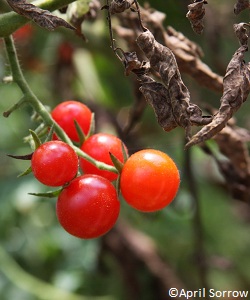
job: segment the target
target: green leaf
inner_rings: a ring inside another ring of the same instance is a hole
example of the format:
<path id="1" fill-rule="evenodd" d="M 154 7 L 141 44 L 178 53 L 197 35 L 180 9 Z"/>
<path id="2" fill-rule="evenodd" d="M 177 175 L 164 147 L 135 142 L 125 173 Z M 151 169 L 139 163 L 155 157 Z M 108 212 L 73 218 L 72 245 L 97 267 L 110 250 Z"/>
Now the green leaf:
<path id="1" fill-rule="evenodd" d="M 55 191 L 51 191 L 43 193 L 29 193 L 27 194 L 35 196 L 40 197 L 51 198 L 58 197 L 61 192 L 64 189 L 62 188 L 60 189 Z"/>
<path id="2" fill-rule="evenodd" d="M 82 129 L 79 124 L 76 120 L 74 120 L 74 124 L 78 134 L 79 138 L 79 145 L 81 146 L 85 140 L 86 138 L 84 132 L 83 133 Z"/>
<path id="3" fill-rule="evenodd" d="M 127 161 L 128 157 L 127 149 L 126 148 L 123 142 L 121 142 L 122 149 L 123 159 L 124 163 Z"/>
<path id="4" fill-rule="evenodd" d="M 17 176 L 18 178 L 29 174 L 32 172 L 32 169 L 30 165 L 26 170 Z"/>
<path id="5" fill-rule="evenodd" d="M 123 167 L 123 163 L 110 152 L 109 153 L 110 157 L 115 167 L 118 171 L 120 174 L 121 172 Z"/>
<path id="6" fill-rule="evenodd" d="M 95 115 L 96 114 L 92 113 L 91 118 L 90 128 L 88 134 L 87 133 L 86 139 L 93 135 L 95 132 Z"/>
<path id="7" fill-rule="evenodd" d="M 29 130 L 32 137 L 35 145 L 35 149 L 37 149 L 42 143 L 36 132 L 32 131 L 34 130 Z"/>

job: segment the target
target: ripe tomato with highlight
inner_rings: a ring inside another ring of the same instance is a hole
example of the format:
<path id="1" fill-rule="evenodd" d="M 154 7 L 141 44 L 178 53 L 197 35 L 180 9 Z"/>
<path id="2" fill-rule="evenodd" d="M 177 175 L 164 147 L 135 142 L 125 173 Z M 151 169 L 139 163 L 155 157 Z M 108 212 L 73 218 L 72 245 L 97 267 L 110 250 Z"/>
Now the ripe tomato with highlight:
<path id="1" fill-rule="evenodd" d="M 59 195 L 56 206 L 56 211 L 59 222 L 64 229 L 70 234 L 79 238 L 85 239 L 96 238 L 108 232 L 115 224 L 118 218 L 120 210 L 120 205 L 115 188 L 107 179 L 97 175 L 82 175 L 82 176 L 75 178 Z"/>
<path id="2" fill-rule="evenodd" d="M 31 163 L 31 167 L 34 175 L 37 180 L 44 184 L 48 186 L 61 186 L 67 183 L 73 179 L 76 175 L 78 170 L 78 157 L 74 150 L 67 144 L 61 141 L 50 141 L 43 144 L 35 150 L 32 156 Z"/>
<path id="3" fill-rule="evenodd" d="M 180 176 L 176 165 L 172 159 L 166 154 L 160 151 L 151 149 L 146 149 L 135 153 L 129 157 L 123 167 L 120 180 L 120 184 L 121 192 L 126 202 L 134 208 L 143 212 L 154 212 L 162 209 L 172 202 L 178 190 L 180 182 Z"/>
<path id="4" fill-rule="evenodd" d="M 123 163 L 124 161 L 122 147 L 122 141 L 114 135 L 102 133 L 98 133 L 93 135 L 86 140 L 83 144 L 81 148 L 83 151 L 96 160 L 103 162 L 109 165 L 113 166 L 113 163 L 110 157 L 110 152 L 119 160 Z M 117 179 L 118 174 L 109 171 L 101 170 L 96 167 L 83 158 L 80 158 L 80 166 L 85 174 L 96 174 L 104 177 L 111 181 Z M 127 150 L 124 144 L 125 152 Z"/>
<path id="5" fill-rule="evenodd" d="M 76 142 L 79 142 L 79 137 L 75 126 L 74 119 L 78 123 L 84 134 L 87 135 L 89 131 L 92 117 L 92 113 L 90 109 L 84 104 L 73 100 L 69 100 L 61 103 L 57 105 L 51 113 L 52 118 L 57 122 L 71 139 Z M 54 139 L 57 139 L 56 135 L 54 135 Z"/>

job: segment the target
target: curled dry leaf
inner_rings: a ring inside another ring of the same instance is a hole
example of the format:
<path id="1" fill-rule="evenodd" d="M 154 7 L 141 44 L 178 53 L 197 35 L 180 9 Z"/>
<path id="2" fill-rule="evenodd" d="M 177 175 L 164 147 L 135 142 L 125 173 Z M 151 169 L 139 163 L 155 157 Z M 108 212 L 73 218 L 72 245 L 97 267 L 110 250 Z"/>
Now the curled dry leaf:
<path id="1" fill-rule="evenodd" d="M 234 6 L 234 13 L 237 15 L 244 10 L 248 8 L 250 8 L 250 4 L 249 0 L 238 0 L 236 4 Z"/>
<path id="2" fill-rule="evenodd" d="M 124 52 L 122 49 L 118 48 L 117 47 L 116 51 L 120 50 L 122 52 L 123 56 L 122 60 L 125 68 L 125 75 L 127 76 L 132 72 L 136 73 L 141 72 L 144 74 L 147 72 L 148 66 L 144 66 L 144 63 L 140 62 L 138 58 L 136 52 Z"/>
<path id="3" fill-rule="evenodd" d="M 114 14 L 121 13 L 130 8 L 131 6 L 134 2 L 133 0 L 112 0 L 109 6 L 110 14 Z"/>
<path id="4" fill-rule="evenodd" d="M 233 27 L 236 35 L 239 41 L 240 45 L 246 45 L 248 44 L 248 40 L 249 36 L 248 35 L 248 31 L 249 31 L 247 27 L 250 27 L 250 24 L 246 23 L 240 23 L 238 24 L 234 24 Z"/>
<path id="5" fill-rule="evenodd" d="M 236 51 L 231 60 L 227 68 L 225 76 L 223 82 L 223 94 L 221 98 L 221 103 L 220 108 L 218 112 L 214 117 L 213 121 L 209 124 L 205 126 L 195 135 L 192 138 L 187 144 L 186 147 L 190 147 L 191 146 L 202 142 L 211 138 L 225 127 L 228 121 L 232 116 L 241 106 L 246 100 L 249 94 L 250 90 L 250 64 L 244 62 L 244 54 L 248 49 L 247 45 L 243 45 Z"/>
<path id="6" fill-rule="evenodd" d="M 148 30 L 138 36 L 136 42 L 150 62 L 150 65 L 152 69 L 159 73 L 160 76 L 165 87 L 164 91 L 168 94 L 165 98 L 170 104 L 172 116 L 178 126 L 185 128 L 187 140 L 191 135 L 191 125 L 203 125 L 211 122 L 211 117 L 203 117 L 201 111 L 196 104 L 190 104 L 190 95 L 188 90 L 182 80 L 176 61 L 175 56 L 169 48 L 157 42 L 151 32 Z M 161 116 L 161 110 L 157 111 L 157 104 L 154 109 L 157 116 L 158 114 L 158 120 L 168 116 Z M 162 99 L 163 90 L 161 86 L 159 100 L 161 103 Z M 154 93 L 153 98 L 155 103 L 157 99 Z M 148 98 L 149 89 L 146 89 Z M 167 125 L 168 130 L 169 132 L 169 128 Z M 144 91 L 146 90 L 142 87 Z"/>
<path id="7" fill-rule="evenodd" d="M 188 18 L 195 33 L 200 34 L 203 32 L 204 27 L 203 20 L 205 15 L 205 11 L 204 4 L 207 4 L 207 1 L 203 0 L 195 0 L 193 4 L 188 5 L 188 8 L 189 10 L 186 16 Z"/>
<path id="8" fill-rule="evenodd" d="M 68 28 L 72 30 L 75 30 L 75 28 L 63 19 L 56 16 L 55 16 L 48 11 L 40 8 L 34 5 L 29 3 L 25 0 L 7 0 L 8 3 L 15 12 L 29 19 L 30 19 L 40 26 L 47 29 L 51 31 L 60 26 L 62 26 Z"/>
<path id="9" fill-rule="evenodd" d="M 170 131 L 178 126 L 178 125 L 175 119 L 172 111 L 171 100 L 168 93 L 166 88 L 163 84 L 156 82 L 155 81 L 151 79 L 151 81 L 145 82 L 142 85 L 139 90 L 141 91 L 146 100 L 152 107 L 155 113 L 158 122 L 161 127 L 166 131 Z"/>

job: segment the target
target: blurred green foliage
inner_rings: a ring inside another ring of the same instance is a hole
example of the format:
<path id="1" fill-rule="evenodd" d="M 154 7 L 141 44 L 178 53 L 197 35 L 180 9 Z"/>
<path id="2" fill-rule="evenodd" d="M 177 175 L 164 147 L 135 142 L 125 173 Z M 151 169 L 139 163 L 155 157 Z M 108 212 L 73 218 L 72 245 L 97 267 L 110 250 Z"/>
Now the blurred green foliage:
<path id="1" fill-rule="evenodd" d="M 38 126 L 38 122 L 31 119 L 32 111 L 30 107 L 24 107 L 14 112 L 8 119 L 0 117 L 0 274 L 0 300 L 10 300 L 63 299 L 60 293 L 63 289 L 69 292 L 65 299 L 85 299 L 85 295 L 93 296 L 93 299 L 128 299 L 117 264 L 112 255 L 106 255 L 102 258 L 104 267 L 100 267 L 101 239 L 91 240 L 80 240 L 70 236 L 59 226 L 55 214 L 55 200 L 38 198 L 28 195 L 29 192 L 44 192 L 49 190 L 33 178 L 31 174 L 25 177 L 16 178 L 22 171 L 29 166 L 29 162 L 10 159 L 6 154 L 25 154 L 31 151 L 29 144 L 22 141 L 27 136 L 29 128 L 34 129 Z M 131 78 L 125 77 L 123 68 L 110 49 L 104 11 L 99 13 L 103 16 L 93 23 L 86 22 L 84 28 L 89 43 L 84 43 L 67 31 L 62 29 L 49 33 L 35 26 L 32 27 L 33 33 L 28 42 L 16 39 L 17 48 L 26 79 L 35 93 L 44 104 L 52 108 L 60 102 L 70 98 L 85 102 L 97 113 L 97 130 L 119 134 L 116 124 L 125 125 L 129 109 L 133 104 L 133 88 Z M 134 133 L 129 136 L 127 143 L 130 153 L 142 148 L 156 148 L 169 154 L 176 162 L 180 170 L 182 181 L 180 189 L 175 201 L 167 208 L 160 212 L 152 214 L 143 214 L 133 210 L 122 201 L 121 217 L 151 237 L 155 242 L 161 255 L 173 268 L 188 289 L 202 289 L 198 264 L 195 257 L 197 249 L 197 222 L 195 224 L 196 204 L 191 194 L 187 179 L 184 173 L 184 136 L 181 128 L 165 134 L 158 125 L 151 108 L 147 108 Z M 220 290 L 250 290 L 250 259 L 249 255 L 250 241 L 249 207 L 232 199 L 223 185 L 223 179 L 212 160 L 200 150 L 195 148 L 192 154 L 192 164 L 199 195 L 199 206 L 208 268 L 207 272 L 209 287 Z M 202 37 L 197 37 L 192 31 L 188 21 L 185 17 L 187 1 L 155 1 L 149 1 L 151 6 L 167 14 L 166 25 L 171 25 L 201 45 L 205 54 L 204 61 L 222 75 L 230 58 L 238 46 L 231 25 L 239 20 L 247 21 L 249 16 L 244 13 L 236 17 L 229 13 L 235 1 L 209 1 L 219 19 L 207 20 L 207 30 Z M 0 112 L 4 112 L 20 98 L 21 93 L 14 83 L 0 83 Z M 220 95 L 200 87 L 184 74 L 184 79 L 195 99 L 201 99 L 218 108 Z M 140 281 L 144 289 L 143 300 L 154 299 L 154 290 L 149 286 L 146 272 L 140 275 Z M 60 46 L 69 43 L 74 47 L 73 61 L 65 62 L 59 54 Z M 237 114 L 238 124 L 249 129 L 249 104 L 247 103 Z M 0 77 L 10 74 L 2 42 L 0 48 Z M 215 31 L 217 36 L 217 53 L 212 48 Z M 52 288 L 51 293 L 46 294 L 46 288 Z M 216 25 L 220 29 L 216 32 Z M 78 298 L 75 294 L 82 295 Z"/>

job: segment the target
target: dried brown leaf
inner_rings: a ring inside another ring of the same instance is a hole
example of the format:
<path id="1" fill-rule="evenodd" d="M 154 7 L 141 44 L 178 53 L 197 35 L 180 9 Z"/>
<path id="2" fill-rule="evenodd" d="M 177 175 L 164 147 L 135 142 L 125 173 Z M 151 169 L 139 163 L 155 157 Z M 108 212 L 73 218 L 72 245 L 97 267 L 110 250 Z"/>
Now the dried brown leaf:
<path id="1" fill-rule="evenodd" d="M 168 94 L 167 96 L 170 100 L 173 117 L 178 125 L 185 128 L 187 138 L 190 138 L 191 130 L 191 125 L 197 125 L 208 124 L 211 120 L 211 118 L 203 117 L 200 109 L 195 105 L 190 103 L 190 96 L 189 92 L 187 88 L 183 82 L 177 65 L 175 57 L 171 50 L 168 47 L 164 46 L 156 41 L 152 33 L 148 30 L 138 36 L 136 42 L 150 62 L 151 68 L 158 72 L 160 76 Z M 160 111 L 155 110 L 156 113 L 160 114 Z M 159 114 L 158 119 L 163 118 Z"/>
<path id="2" fill-rule="evenodd" d="M 172 103 L 173 108 L 174 112 L 178 114 L 179 118 L 177 120 L 178 125 L 185 128 L 191 125 L 189 120 L 189 116 L 186 109 L 187 109 L 190 99 L 189 92 L 186 87 L 182 81 L 180 73 L 176 62 L 175 57 L 170 49 L 164 46 L 156 41 L 153 35 L 150 31 L 146 31 L 138 36 L 137 41 L 138 46 L 139 46 L 149 60 L 151 66 L 155 71 L 159 73 L 165 86 L 167 90 Z"/>
<path id="3" fill-rule="evenodd" d="M 113 14 L 121 13 L 130 8 L 134 1 L 132 0 L 115 0 L 111 1 L 111 2 L 109 6 L 110 13 Z"/>
<path id="4" fill-rule="evenodd" d="M 236 4 L 234 6 L 234 13 L 237 15 L 244 10 L 250 7 L 250 1 L 248 0 L 238 0 Z"/>
<path id="5" fill-rule="evenodd" d="M 169 96 L 168 92 L 166 88 L 163 84 L 156 82 L 154 80 L 147 82 L 143 83 L 139 90 L 141 91 L 147 101 L 152 107 L 155 113 L 158 122 L 161 127 L 166 131 L 170 131 L 178 126 L 178 125 L 175 119 L 172 111 L 171 100 Z"/>
<path id="6" fill-rule="evenodd" d="M 211 123 L 203 127 L 197 134 L 193 136 L 191 140 L 187 143 L 186 148 L 191 146 L 202 142 L 211 138 L 225 127 L 228 121 L 232 116 L 241 106 L 246 100 L 249 94 L 250 90 L 250 64 L 244 62 L 244 54 L 248 49 L 246 45 L 239 48 L 235 53 L 232 58 L 227 68 L 223 83 L 223 94 L 221 98 L 221 104 L 220 108 L 218 112 Z"/>
<path id="7" fill-rule="evenodd" d="M 204 63 L 200 59 L 203 55 L 201 48 L 194 42 L 190 40 L 181 33 L 176 31 L 175 29 L 169 26 L 166 28 L 163 23 L 166 15 L 151 8 L 149 6 L 145 7 L 140 7 L 140 12 L 143 23 L 153 34 L 157 40 L 172 50 L 175 55 L 180 71 L 188 74 L 196 80 L 201 85 L 218 92 L 222 92 L 222 84 L 223 78 L 214 72 Z M 126 41 L 129 51 L 135 51 L 139 54 L 137 45 L 135 42 L 136 37 L 142 32 L 138 25 L 138 19 L 134 13 L 130 11 L 126 11 L 126 13 L 118 14 L 116 15 L 119 20 L 119 26 L 115 26 L 114 29 L 117 35 L 122 39 Z"/>
<path id="8" fill-rule="evenodd" d="M 250 24 L 246 23 L 241 23 L 237 24 L 234 24 L 233 27 L 236 35 L 239 41 L 240 45 L 247 45 L 248 43 L 249 36 L 248 36 Z"/>
<path id="9" fill-rule="evenodd" d="M 29 3 L 25 0 L 7 0 L 8 3 L 15 12 L 29 19 L 30 19 L 40 26 L 47 29 L 51 31 L 60 26 L 62 26 L 68 28 L 72 30 L 75 30 L 75 28 L 63 19 L 56 16 L 55 16 L 48 11 L 35 6 L 35 5 Z"/>
<path id="10" fill-rule="evenodd" d="M 120 49 L 121 48 L 117 48 L 116 51 L 119 50 L 121 50 L 123 55 L 123 56 L 122 60 L 125 68 L 125 75 L 128 76 L 131 72 L 135 72 L 136 73 L 141 71 L 139 71 L 142 67 L 143 69 L 143 64 L 138 58 L 136 52 L 125 52 Z M 144 74 L 146 71 L 145 69 Z"/>
<path id="11" fill-rule="evenodd" d="M 188 8 L 189 10 L 186 16 L 188 18 L 195 33 L 200 34 L 203 32 L 204 27 L 203 20 L 205 15 L 205 11 L 204 4 L 207 4 L 207 1 L 203 0 L 195 0 L 193 4 L 188 5 Z"/>

